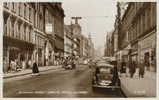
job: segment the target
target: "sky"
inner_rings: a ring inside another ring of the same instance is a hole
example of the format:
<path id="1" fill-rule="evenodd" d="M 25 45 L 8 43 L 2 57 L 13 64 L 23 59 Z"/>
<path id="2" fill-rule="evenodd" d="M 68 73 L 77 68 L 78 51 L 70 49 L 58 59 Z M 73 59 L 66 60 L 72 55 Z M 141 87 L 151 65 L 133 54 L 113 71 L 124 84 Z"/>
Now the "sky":
<path id="1" fill-rule="evenodd" d="M 114 27 L 115 17 L 117 13 L 116 10 L 117 10 L 116 5 L 116 4 L 115 0 L 63 0 L 63 4 L 62 5 L 64 10 L 65 16 L 65 24 L 70 24 L 71 22 L 71 17 L 79 16 L 83 18 L 79 21 L 79 23 L 82 28 L 82 34 L 86 36 L 88 36 L 88 34 L 91 34 L 92 38 L 94 44 L 96 49 L 100 49 L 102 51 L 104 50 L 104 46 L 106 39 L 106 34 L 112 31 L 113 31 Z"/>

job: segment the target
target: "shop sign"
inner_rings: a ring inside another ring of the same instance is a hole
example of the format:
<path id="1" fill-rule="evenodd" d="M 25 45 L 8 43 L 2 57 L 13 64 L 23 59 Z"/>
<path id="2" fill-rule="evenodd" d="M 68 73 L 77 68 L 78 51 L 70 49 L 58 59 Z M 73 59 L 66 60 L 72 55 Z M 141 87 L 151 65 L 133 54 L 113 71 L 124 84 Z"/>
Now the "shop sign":
<path id="1" fill-rule="evenodd" d="M 46 23 L 45 30 L 46 28 L 46 33 L 49 34 L 51 34 L 53 32 L 53 28 L 52 24 L 48 23 L 47 25 Z"/>
<path id="2" fill-rule="evenodd" d="M 155 42 L 155 34 L 152 35 L 146 38 L 140 42 L 140 47 L 141 49 L 145 49 L 152 48 L 154 46 Z"/>

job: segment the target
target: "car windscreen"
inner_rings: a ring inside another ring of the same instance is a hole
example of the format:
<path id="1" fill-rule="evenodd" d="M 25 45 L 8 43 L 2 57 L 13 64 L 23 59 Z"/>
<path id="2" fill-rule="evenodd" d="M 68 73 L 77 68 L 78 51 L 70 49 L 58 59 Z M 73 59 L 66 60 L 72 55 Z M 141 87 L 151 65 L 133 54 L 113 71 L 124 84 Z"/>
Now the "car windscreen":
<path id="1" fill-rule="evenodd" d="M 102 73 L 106 73 L 111 74 L 112 73 L 111 70 L 112 72 L 111 68 L 107 67 L 109 68 L 100 68 L 100 72 Z"/>

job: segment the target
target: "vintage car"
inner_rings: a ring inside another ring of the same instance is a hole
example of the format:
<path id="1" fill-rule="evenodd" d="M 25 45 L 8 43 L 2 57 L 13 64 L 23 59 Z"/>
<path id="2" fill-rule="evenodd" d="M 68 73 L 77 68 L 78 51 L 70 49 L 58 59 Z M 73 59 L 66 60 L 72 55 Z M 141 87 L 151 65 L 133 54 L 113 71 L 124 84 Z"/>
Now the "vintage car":
<path id="1" fill-rule="evenodd" d="M 118 78 L 117 77 L 115 83 L 112 82 L 114 82 L 113 79 L 113 75 L 114 65 L 109 64 L 108 62 L 102 61 L 98 61 L 96 65 L 96 67 L 93 72 L 92 85 L 92 87 L 93 89 L 102 88 L 113 90 L 120 90 L 120 79 Z M 97 74 L 97 70 L 98 68 L 99 72 Z"/>

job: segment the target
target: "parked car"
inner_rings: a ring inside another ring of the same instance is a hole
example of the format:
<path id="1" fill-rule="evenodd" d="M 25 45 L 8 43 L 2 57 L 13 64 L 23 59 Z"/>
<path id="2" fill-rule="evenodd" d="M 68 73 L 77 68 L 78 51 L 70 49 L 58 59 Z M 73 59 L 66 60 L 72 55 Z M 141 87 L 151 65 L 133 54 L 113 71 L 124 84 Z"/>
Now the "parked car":
<path id="1" fill-rule="evenodd" d="M 112 90 L 120 90 L 120 80 L 118 77 L 115 82 L 116 83 L 113 83 L 114 81 L 113 73 L 114 69 L 114 65 L 109 64 L 108 62 L 102 61 L 98 61 L 96 65 L 96 67 L 93 72 L 92 87 L 94 91 L 96 89 L 99 88 L 103 89 L 101 88 Z"/>

